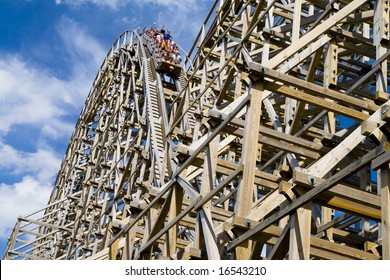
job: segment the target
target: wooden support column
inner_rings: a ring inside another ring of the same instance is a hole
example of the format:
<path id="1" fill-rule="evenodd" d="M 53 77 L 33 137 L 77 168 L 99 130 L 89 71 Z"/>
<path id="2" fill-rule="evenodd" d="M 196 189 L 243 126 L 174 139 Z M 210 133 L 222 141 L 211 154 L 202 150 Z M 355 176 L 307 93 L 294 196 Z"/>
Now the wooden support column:
<path id="1" fill-rule="evenodd" d="M 378 182 L 379 190 L 381 197 L 381 224 L 382 246 L 382 258 L 385 260 L 390 260 L 390 171 L 389 164 L 385 164 L 378 172 Z"/>
<path id="2" fill-rule="evenodd" d="M 338 48 L 333 39 L 328 45 L 327 53 L 326 55 L 324 69 L 324 88 L 334 88 L 337 84 L 337 76 L 338 52 Z M 334 112 L 328 112 L 325 121 L 324 127 L 325 131 L 331 134 L 334 134 L 336 130 L 336 121 Z"/>
<path id="3" fill-rule="evenodd" d="M 314 80 L 316 72 L 318 65 L 320 62 L 322 55 L 323 48 L 320 48 L 314 53 L 309 66 L 308 74 L 306 78 L 306 81 L 311 82 Z M 305 102 L 300 101 L 297 106 L 296 113 L 292 124 L 289 131 L 288 131 L 286 127 L 286 132 L 288 132 L 291 134 L 295 134 L 298 131 L 301 120 L 304 112 L 307 105 L 307 103 Z"/>
<path id="4" fill-rule="evenodd" d="M 289 258 L 291 260 L 308 260 L 310 256 L 310 239 L 312 204 L 308 203 L 302 207 L 297 210 L 291 217 L 290 226 L 291 226 L 290 233 Z"/>
<path id="5" fill-rule="evenodd" d="M 389 15 L 390 4 L 388 0 L 377 0 L 374 15 L 374 43 L 376 47 L 376 60 L 385 55 L 387 50 L 384 46 L 385 43 L 389 43 L 390 36 Z M 387 59 L 381 62 L 380 70 L 377 74 L 376 81 L 376 89 L 378 93 L 378 91 L 387 92 L 387 80 L 388 76 L 387 69 Z"/>
<path id="6" fill-rule="evenodd" d="M 126 243 L 124 249 L 123 249 L 124 251 L 122 255 L 122 260 L 128 260 L 132 259 L 133 255 L 135 239 L 137 228 L 137 226 L 132 226 L 134 227 L 130 228 L 126 236 Z"/>
<path id="7" fill-rule="evenodd" d="M 333 213 L 333 209 L 324 206 L 320 208 L 322 209 L 321 217 L 321 224 L 324 225 L 325 225 L 332 221 L 333 219 L 334 214 Z M 333 241 L 333 228 L 331 227 L 325 230 L 325 234 L 327 239 Z"/>
<path id="8" fill-rule="evenodd" d="M 197 217 L 200 221 L 202 228 L 208 259 L 215 260 L 219 260 L 220 256 L 217 244 L 217 239 L 215 234 L 213 222 L 211 212 L 211 201 L 207 201 L 203 206 Z M 210 142 L 206 151 L 206 154 L 204 162 L 203 178 L 200 193 L 202 197 L 204 197 L 211 192 L 215 180 L 217 163 L 218 152 L 219 136 L 218 136 Z"/>
<path id="9" fill-rule="evenodd" d="M 331 89 L 337 86 L 337 82 L 338 76 L 337 77 L 338 53 L 338 48 L 335 41 L 333 40 L 328 43 L 328 47 L 326 51 L 325 63 L 324 68 L 324 73 L 323 84 L 325 88 L 329 88 Z M 336 120 L 334 112 L 327 112 L 327 113 L 324 119 L 324 131 L 332 135 L 336 134 Z M 332 220 L 333 216 L 333 210 L 327 207 L 323 206 L 321 215 L 322 225 L 326 224 Z M 333 240 L 333 232 L 332 228 L 328 228 L 325 233 L 328 240 Z M 332 101 L 327 99 L 325 100 Z"/>
<path id="10" fill-rule="evenodd" d="M 117 239 L 116 241 L 112 243 L 109 247 L 109 259 L 112 260 L 116 260 L 117 255 L 118 251 L 118 247 L 120 239 Z"/>
<path id="11" fill-rule="evenodd" d="M 172 199 L 170 205 L 170 210 L 168 220 L 169 222 L 175 219 L 176 215 L 177 217 L 181 211 L 182 207 L 182 203 L 184 195 L 184 191 L 182 187 L 176 185 L 174 189 L 173 188 Z M 165 255 L 168 257 L 173 255 L 176 254 L 177 244 L 178 223 L 177 222 L 168 232 L 168 243 L 167 248 L 165 248 L 167 254 Z"/>
<path id="12" fill-rule="evenodd" d="M 297 112 L 298 101 L 294 98 L 287 97 L 285 103 L 285 115 L 284 113 L 285 121 L 285 133 L 287 134 L 291 133 L 291 128 L 293 124 L 295 116 Z M 294 2 L 294 6 L 293 25 L 291 39 L 291 44 L 294 44 L 299 39 L 300 35 L 300 29 L 302 4 L 302 0 L 297 0 Z M 283 161 L 289 161 L 292 170 L 293 169 L 299 166 L 298 162 L 294 154 L 287 154 Z"/>
<path id="13" fill-rule="evenodd" d="M 262 89 L 263 87 L 261 82 L 253 83 L 250 91 L 250 97 L 251 97 L 246 120 L 244 135 L 243 158 L 242 165 L 243 163 L 243 175 L 239 185 L 239 190 L 238 190 L 236 207 L 235 211 L 237 216 L 246 217 L 251 213 L 253 200 L 253 191 L 256 166 L 256 159 L 253 155 L 257 154 L 257 147 L 260 123 L 262 95 Z M 251 242 L 248 240 L 241 244 L 236 249 L 236 259 L 249 259 L 251 254 Z"/>
<path id="14" fill-rule="evenodd" d="M 364 190 L 365 191 L 370 191 L 370 186 L 369 188 L 370 180 L 370 168 L 368 167 L 364 167 L 360 172 L 360 189 Z M 370 231 L 370 223 L 368 219 L 363 219 L 361 231 L 363 233 L 361 234 L 364 238 Z"/>
<path id="15" fill-rule="evenodd" d="M 296 0 L 294 3 L 293 25 L 292 31 L 292 35 L 291 39 L 293 43 L 294 42 L 298 40 L 300 36 L 301 20 L 301 14 L 302 0 Z"/>
<path id="16" fill-rule="evenodd" d="M 390 153 L 388 150 L 386 153 L 378 157 L 372 161 L 372 170 L 378 170 L 377 174 L 378 182 L 378 191 L 381 197 L 381 218 L 380 233 L 382 241 L 382 259 L 386 260 L 390 260 L 390 164 Z M 389 148 L 389 142 L 385 142 L 385 147 Z"/>
<path id="17" fill-rule="evenodd" d="M 298 107 L 297 100 L 290 98 L 286 98 L 285 121 L 285 131 L 286 133 L 290 133 L 295 117 L 296 116 Z M 303 0 L 296 0 L 294 3 L 294 9 L 293 26 L 292 31 L 291 42 L 292 44 L 299 39 L 300 35 L 301 12 L 302 1 Z"/>
<path id="18" fill-rule="evenodd" d="M 266 63 L 269 59 L 270 45 L 270 38 L 265 38 L 263 47 L 262 58 L 262 64 Z M 266 16 L 265 23 L 265 27 L 269 29 L 270 30 L 272 30 L 274 16 L 273 15 L 274 7 L 271 7 L 269 10 L 269 11 Z M 267 0 L 267 7 L 269 7 L 271 5 L 273 5 L 272 0 Z"/>
<path id="19" fill-rule="evenodd" d="M 390 259 L 390 193 L 389 195 L 390 187 L 390 173 L 389 164 L 385 163 L 378 172 L 378 190 L 381 197 L 381 225 L 380 232 L 382 239 L 382 258 L 388 260 Z M 384 55 L 387 50 L 382 44 L 389 43 L 390 34 L 389 36 L 390 29 L 389 24 L 389 14 L 390 4 L 388 0 L 379 0 L 375 2 L 374 19 L 374 44 L 376 48 L 376 59 L 378 59 Z M 387 81 L 388 77 L 387 68 L 387 60 L 384 60 L 380 66 L 380 71 L 378 71 L 376 78 L 376 92 L 387 92 L 388 88 Z"/>

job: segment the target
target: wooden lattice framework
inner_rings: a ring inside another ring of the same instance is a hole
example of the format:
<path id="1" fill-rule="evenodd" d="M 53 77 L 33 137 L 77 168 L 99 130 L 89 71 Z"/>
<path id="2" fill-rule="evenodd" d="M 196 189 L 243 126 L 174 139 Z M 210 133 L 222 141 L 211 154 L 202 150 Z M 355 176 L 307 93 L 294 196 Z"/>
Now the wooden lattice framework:
<path id="1" fill-rule="evenodd" d="M 47 206 L 29 215 L 20 217 L 10 237 L 4 259 L 334 259 L 390 259 L 390 191 L 389 147 L 390 127 L 390 114 L 388 61 L 390 56 L 389 43 L 389 1 L 343 0 L 338 1 L 316 0 L 271 0 L 249 1 L 222 0 L 215 2 L 178 77 L 157 71 L 149 39 L 132 31 L 124 32 L 113 45 L 98 73 L 76 126 Z"/>

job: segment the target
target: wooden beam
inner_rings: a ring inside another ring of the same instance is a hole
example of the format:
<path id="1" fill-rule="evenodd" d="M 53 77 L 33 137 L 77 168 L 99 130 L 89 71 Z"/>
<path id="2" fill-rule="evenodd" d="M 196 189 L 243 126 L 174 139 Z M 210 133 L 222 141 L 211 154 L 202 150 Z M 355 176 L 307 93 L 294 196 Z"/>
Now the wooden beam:
<path id="1" fill-rule="evenodd" d="M 289 248 L 290 236 L 289 232 L 290 230 L 290 223 L 291 225 L 290 221 L 284 228 L 279 237 L 276 243 L 274 244 L 270 253 L 267 257 L 267 259 L 274 260 L 283 260 L 288 252 Z"/>
<path id="2" fill-rule="evenodd" d="M 258 225 L 245 233 L 238 238 L 234 240 L 229 244 L 228 249 L 230 250 L 242 242 L 248 239 L 253 235 L 267 227 L 276 221 L 284 217 L 300 207 L 311 201 L 311 200 L 324 191 L 329 189 L 342 180 L 349 176 L 349 174 L 353 173 L 370 163 L 376 157 L 383 153 L 383 149 L 377 149 L 372 151 L 363 157 L 358 161 L 351 164 L 315 188 L 303 195 L 296 199 L 289 205 L 278 212 L 272 215 L 266 219 Z"/>
<path id="3" fill-rule="evenodd" d="M 253 83 L 250 92 L 250 97 L 251 95 L 250 104 L 248 110 L 248 117 L 246 121 L 244 133 L 244 141 L 245 143 L 243 153 L 243 158 L 242 162 L 243 168 L 242 180 L 240 180 L 235 211 L 236 215 L 242 216 L 246 216 L 250 214 L 252 208 L 254 183 L 256 164 L 256 158 L 252 156 L 257 153 L 257 149 L 261 111 L 261 107 L 262 83 Z M 252 244 L 250 241 L 246 241 L 241 245 L 236 248 L 236 259 L 250 259 L 251 249 Z"/>
<path id="4" fill-rule="evenodd" d="M 359 121 L 363 121 L 368 119 L 368 115 L 359 111 L 355 110 L 339 104 L 332 102 L 326 100 L 298 90 L 283 85 L 279 85 L 272 82 L 264 81 L 264 88 L 273 92 L 281 94 L 285 96 L 293 98 L 328 110 L 354 119 Z"/>
<path id="5" fill-rule="evenodd" d="M 279 54 L 272 58 L 264 67 L 270 68 L 274 68 L 281 64 L 288 59 L 297 52 L 302 49 L 323 34 L 330 29 L 337 23 L 345 18 L 354 11 L 364 4 L 368 0 L 355 0 L 333 15 L 314 28 L 298 40 L 292 45 Z"/>
<path id="6" fill-rule="evenodd" d="M 390 169 L 388 164 L 386 167 L 382 167 L 378 172 L 378 184 L 380 193 L 381 201 L 381 224 L 382 246 L 382 258 L 385 260 L 390 260 L 390 201 Z"/>
<path id="7" fill-rule="evenodd" d="M 294 211 L 290 216 L 290 238 L 288 257 L 289 255 L 289 260 L 309 260 L 310 256 L 310 241 L 312 213 L 312 203 L 306 203 Z"/>
<path id="8" fill-rule="evenodd" d="M 311 236 L 310 239 L 310 256 L 318 259 L 341 260 L 360 260 L 378 260 L 381 258 L 373 254 L 339 244 L 326 240 Z M 273 245 L 275 245 L 283 230 L 283 229 L 273 225 L 271 225 L 252 237 L 256 242 L 260 242 Z M 231 222 L 227 222 L 230 227 L 236 228 L 241 231 L 241 236 L 259 224 L 259 222 L 236 216 Z"/>
<path id="9" fill-rule="evenodd" d="M 380 199 L 376 194 L 372 193 L 340 183 L 338 183 L 328 190 L 324 192 L 319 196 L 315 198 L 315 202 L 325 206 L 368 217 L 379 221 L 381 217 L 380 208 Z M 301 196 L 308 190 L 314 189 L 319 185 L 327 181 L 326 180 L 297 171 L 293 175 L 293 183 L 297 185 L 293 187 Z M 312 182 L 316 182 L 313 185 Z"/>
<path id="10" fill-rule="evenodd" d="M 302 81 L 301 79 L 273 70 L 274 69 L 265 68 L 261 65 L 254 62 L 250 64 L 250 69 L 258 74 L 273 80 L 282 82 L 283 84 L 292 86 L 302 90 L 306 93 L 317 96 L 330 99 L 336 101 L 341 104 L 350 105 L 354 107 L 372 112 L 378 110 L 379 106 L 372 101 L 366 101 L 353 97 L 344 94 L 334 90 L 320 86 L 312 82 L 306 81 Z"/>

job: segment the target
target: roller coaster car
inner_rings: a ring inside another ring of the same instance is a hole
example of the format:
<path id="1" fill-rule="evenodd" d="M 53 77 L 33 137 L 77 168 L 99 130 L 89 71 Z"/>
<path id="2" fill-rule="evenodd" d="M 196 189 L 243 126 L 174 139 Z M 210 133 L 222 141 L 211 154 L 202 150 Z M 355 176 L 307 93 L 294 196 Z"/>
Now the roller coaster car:
<path id="1" fill-rule="evenodd" d="M 144 44 L 149 52 L 149 55 L 153 58 L 155 66 L 157 71 L 161 73 L 164 73 L 171 76 L 178 77 L 180 74 L 182 69 L 180 65 L 176 65 L 162 60 L 161 59 L 157 53 L 157 49 L 152 39 L 151 40 L 150 34 L 144 33 L 143 32 L 142 37 L 144 41 Z"/>
<path id="2" fill-rule="evenodd" d="M 182 69 L 181 69 L 180 65 L 175 65 L 165 61 L 156 61 L 156 69 L 158 72 L 162 72 L 172 76 L 178 77 L 180 74 Z"/>

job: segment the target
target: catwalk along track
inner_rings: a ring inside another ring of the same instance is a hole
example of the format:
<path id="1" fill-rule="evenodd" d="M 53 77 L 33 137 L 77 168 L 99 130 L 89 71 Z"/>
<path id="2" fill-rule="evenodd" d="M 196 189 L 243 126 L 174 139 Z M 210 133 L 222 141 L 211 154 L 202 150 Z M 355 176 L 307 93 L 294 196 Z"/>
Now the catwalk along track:
<path id="1" fill-rule="evenodd" d="M 159 61 L 153 40 L 145 33 L 126 31 L 116 40 L 100 68 L 76 125 L 47 205 L 31 214 L 19 217 L 10 237 L 4 259 L 315 259 L 390 259 L 390 168 L 390 114 L 388 61 L 390 56 L 389 37 L 389 1 L 342 0 L 338 1 L 314 0 L 278 1 L 274 0 L 244 1 L 227 0 L 214 3 L 189 53 L 184 55 L 182 67 L 167 65 Z"/>

